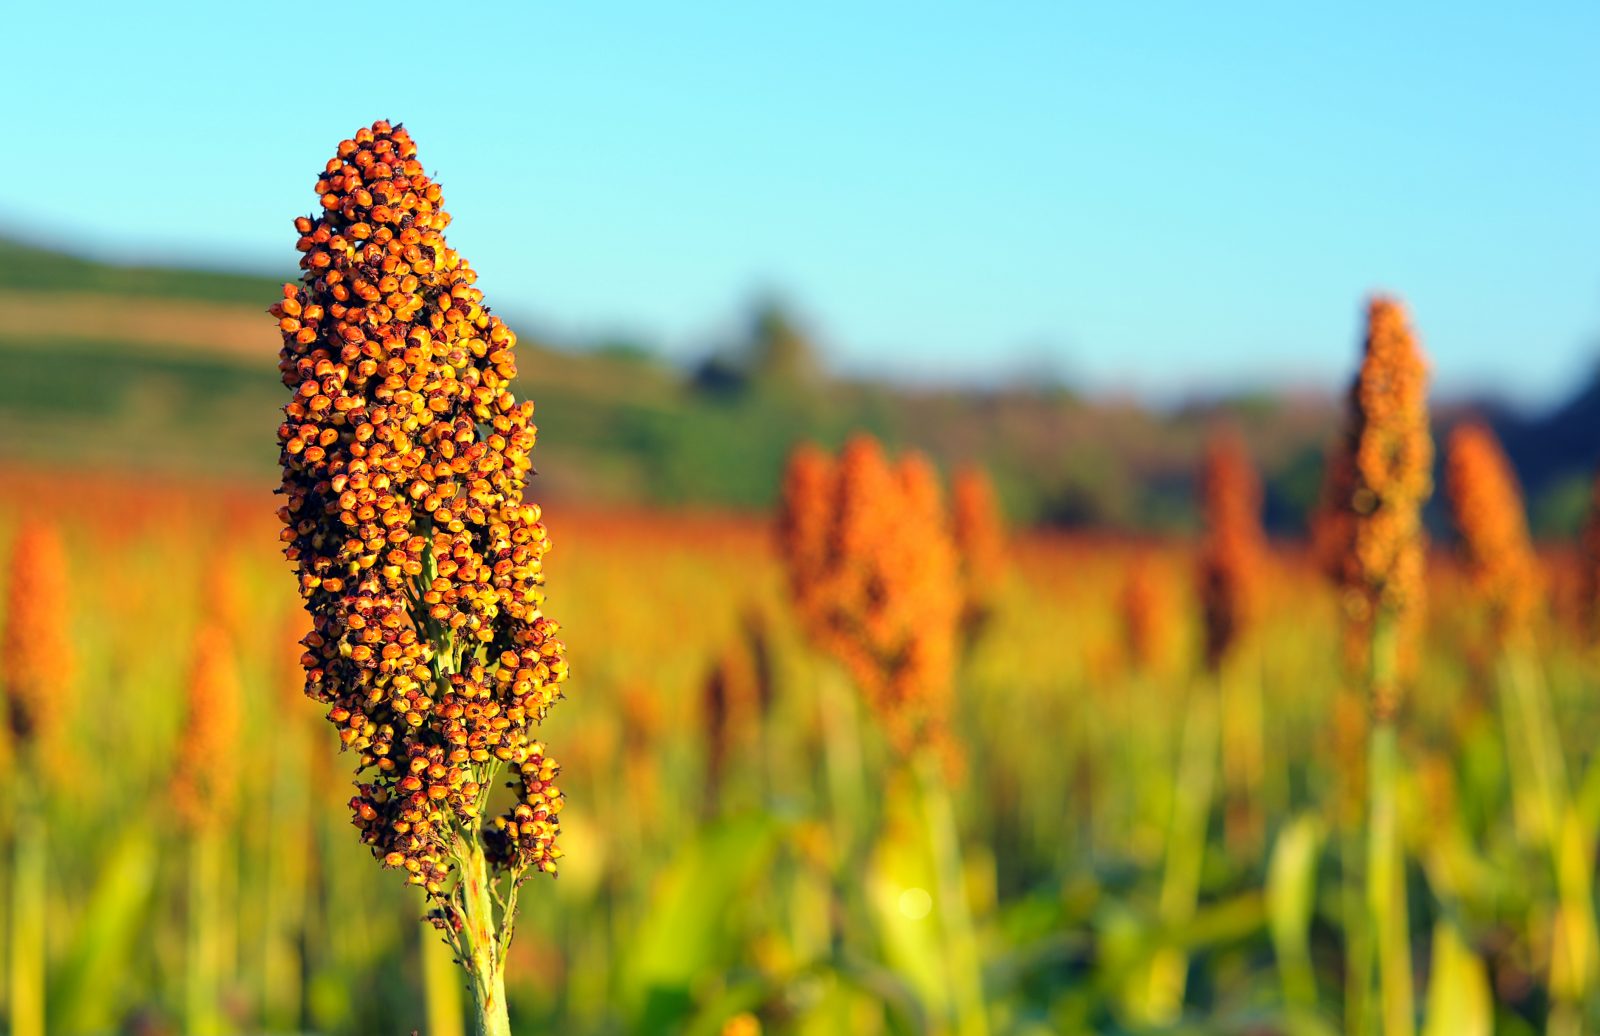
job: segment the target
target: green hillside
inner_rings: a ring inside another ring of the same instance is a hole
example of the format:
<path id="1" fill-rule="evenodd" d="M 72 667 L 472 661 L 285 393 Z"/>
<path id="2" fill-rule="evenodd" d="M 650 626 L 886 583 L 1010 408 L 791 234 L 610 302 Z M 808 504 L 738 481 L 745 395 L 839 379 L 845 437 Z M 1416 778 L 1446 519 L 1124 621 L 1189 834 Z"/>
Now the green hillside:
<path id="1" fill-rule="evenodd" d="M 270 300 L 281 287 L 282 279 L 245 274 L 164 267 L 110 265 L 0 237 L 0 287 L 12 290 L 47 292 L 67 291 L 255 305 L 264 297 Z"/>
<path id="2" fill-rule="evenodd" d="M 801 438 L 837 444 L 855 429 L 870 430 L 896 446 L 920 446 L 945 465 L 973 461 L 989 467 L 1015 520 L 1170 528 L 1191 523 L 1191 475 L 1205 427 L 1218 416 L 1213 407 L 1159 415 L 1128 403 L 1090 401 L 1061 390 L 917 391 L 830 378 L 801 327 L 779 308 L 755 312 L 743 341 L 686 371 L 634 350 L 563 348 L 524 339 L 521 391 L 537 401 L 542 445 L 537 460 L 546 499 L 761 508 L 771 502 L 786 453 Z M 274 333 L 262 310 L 277 295 L 278 279 L 227 273 L 114 265 L 0 240 L 0 294 L 15 312 L 0 311 L 0 456 L 32 463 L 71 463 L 271 478 L 276 458 L 274 435 L 283 391 L 276 374 Z M 1332 406 L 1260 399 L 1225 408 L 1255 441 L 1270 476 L 1269 518 L 1291 525 L 1314 495 L 1322 447 L 1335 415 Z"/>

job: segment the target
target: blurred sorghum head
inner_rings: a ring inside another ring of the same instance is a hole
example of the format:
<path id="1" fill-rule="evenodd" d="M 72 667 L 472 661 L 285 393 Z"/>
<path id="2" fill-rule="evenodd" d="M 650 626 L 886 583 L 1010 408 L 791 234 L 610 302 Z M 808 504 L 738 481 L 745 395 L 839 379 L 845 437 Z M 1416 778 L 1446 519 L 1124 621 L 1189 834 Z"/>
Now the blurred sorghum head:
<path id="1" fill-rule="evenodd" d="M 223 626 L 212 621 L 199 630 L 194 641 L 186 691 L 186 707 L 171 785 L 173 808 L 182 825 L 191 830 L 220 827 L 230 816 L 236 791 L 240 698 L 239 678 L 231 639 Z"/>
<path id="2" fill-rule="evenodd" d="M 957 470 L 952 480 L 951 529 L 957 551 L 963 598 L 961 620 L 963 632 L 969 642 L 987 622 L 995 608 L 1006 567 L 1006 532 L 993 485 L 986 471 L 976 465 L 966 465 Z"/>
<path id="3" fill-rule="evenodd" d="M 1347 627 L 1347 652 L 1358 653 L 1381 615 L 1395 624 L 1402 656 L 1413 654 L 1424 599 L 1425 537 L 1420 510 L 1432 491 L 1433 446 L 1427 414 L 1427 369 L 1399 301 L 1379 296 L 1369 303 L 1363 361 L 1350 393 L 1346 429 L 1329 462 L 1319 523 L 1318 552 L 1339 588 Z M 1386 716 L 1396 705 L 1393 687 L 1378 688 L 1374 712 Z"/>
<path id="4" fill-rule="evenodd" d="M 1496 635 L 1505 638 L 1524 632 L 1543 595 L 1544 577 L 1530 540 L 1517 477 L 1493 432 L 1480 422 L 1468 422 L 1455 427 L 1448 442 L 1445 469 L 1446 489 L 1454 522 L 1460 536 L 1461 553 L 1474 588 L 1489 607 Z"/>
<path id="5" fill-rule="evenodd" d="M 74 656 L 68 628 L 68 580 L 66 554 L 60 534 L 55 525 L 33 519 L 23 524 L 12 542 L 3 643 L 0 647 L 0 679 L 6 699 L 10 734 L 18 746 L 25 748 L 47 741 L 59 729 L 71 704 L 68 699 L 74 671 Z"/>
<path id="6" fill-rule="evenodd" d="M 796 452 L 786 474 L 778 522 L 784 559 L 797 609 L 811 639 L 845 664 L 897 748 L 908 752 L 924 744 L 943 742 L 948 727 L 956 625 L 962 603 L 957 564 L 937 475 L 924 456 L 909 454 L 893 465 L 875 440 L 864 435 L 852 438 L 836 461 L 807 446 Z"/>
<path id="7" fill-rule="evenodd" d="M 1260 521 L 1261 486 L 1243 439 L 1232 429 L 1214 433 L 1207 444 L 1201 476 L 1201 500 L 1206 525 L 1199 560 L 1199 589 L 1203 611 L 1206 657 L 1211 668 L 1218 668 L 1258 616 L 1265 543 Z"/>

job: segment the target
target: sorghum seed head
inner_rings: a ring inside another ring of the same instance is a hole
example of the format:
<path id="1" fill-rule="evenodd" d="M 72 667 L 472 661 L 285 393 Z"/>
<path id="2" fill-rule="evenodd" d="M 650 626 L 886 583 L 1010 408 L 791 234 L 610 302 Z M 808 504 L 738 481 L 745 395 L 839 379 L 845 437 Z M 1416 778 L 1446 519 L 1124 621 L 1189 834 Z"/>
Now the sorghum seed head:
<path id="1" fill-rule="evenodd" d="M 1523 634 L 1543 594 L 1543 574 L 1531 544 L 1516 475 L 1493 432 L 1484 424 L 1469 422 L 1457 426 L 1451 434 L 1446 452 L 1445 482 L 1453 519 L 1460 536 L 1461 552 L 1474 587 L 1490 609 L 1496 635 L 1502 639 Z"/>
<path id="2" fill-rule="evenodd" d="M 768 692 L 763 653 L 764 643 L 751 637 L 748 626 L 717 654 L 703 681 L 701 702 L 706 764 L 706 805 L 713 811 L 718 801 L 724 773 L 737 741 L 749 741 L 766 708 Z"/>
<path id="3" fill-rule="evenodd" d="M 967 465 L 957 470 L 952 480 L 951 529 L 958 557 L 963 600 L 960 626 L 969 645 L 992 616 L 1003 581 L 1006 565 L 1006 532 L 993 485 L 986 471 L 974 465 Z"/>
<path id="4" fill-rule="evenodd" d="M 187 686 L 186 708 L 172 780 L 172 800 L 177 817 L 190 830 L 221 827 L 232 811 L 237 775 L 235 760 L 237 750 L 240 702 L 239 680 L 231 639 L 221 625 L 211 623 L 202 628 L 195 636 Z"/>
<path id="5" fill-rule="evenodd" d="M 1261 485 L 1242 438 L 1232 429 L 1215 432 L 1207 445 L 1201 479 L 1201 496 L 1206 528 L 1199 559 L 1199 587 L 1204 619 L 1206 660 L 1213 670 L 1218 668 L 1250 627 L 1259 608 L 1265 541 L 1260 522 Z"/>
<path id="6" fill-rule="evenodd" d="M 782 480 L 776 530 L 779 553 L 785 563 L 792 599 L 802 625 L 814 639 L 823 638 L 822 626 L 825 622 L 821 595 L 824 575 L 828 569 L 829 531 L 836 473 L 833 459 L 813 444 L 803 444 L 792 451 Z"/>
<path id="7" fill-rule="evenodd" d="M 70 704 L 68 698 L 73 678 L 74 658 L 68 628 L 68 583 L 66 554 L 59 531 L 51 524 L 35 520 L 24 523 L 12 544 L 3 643 L 0 647 L 0 678 L 6 698 L 11 735 L 20 747 L 46 741 L 58 730 Z"/>
<path id="8" fill-rule="evenodd" d="M 812 640 L 845 664 L 897 747 L 905 751 L 946 737 L 956 624 L 960 607 L 957 565 L 937 477 L 927 459 L 913 453 L 893 466 L 875 439 L 859 435 L 847 443 L 836 463 L 808 447 L 791 458 L 779 518 L 780 540 L 797 610 Z"/>
<path id="9" fill-rule="evenodd" d="M 1175 653 L 1178 636 L 1177 607 L 1171 573 L 1153 553 L 1146 550 L 1135 555 L 1128 565 L 1119 602 L 1124 640 L 1128 659 L 1134 669 L 1145 673 L 1158 672 L 1169 664 Z"/>
<path id="10" fill-rule="evenodd" d="M 1433 445 L 1428 425 L 1426 368 L 1399 301 L 1381 297 L 1370 301 L 1363 362 L 1350 392 L 1346 432 L 1331 459 L 1324 485 L 1319 550 L 1339 589 L 1346 618 L 1347 651 L 1356 651 L 1369 640 L 1374 621 L 1385 614 L 1398 630 L 1402 655 L 1410 654 L 1420 620 L 1424 594 L 1425 540 L 1420 511 L 1432 489 Z M 1397 704 L 1395 687 L 1377 687 L 1373 710 L 1379 717 L 1391 714 Z"/>
<path id="11" fill-rule="evenodd" d="M 524 499 L 536 437 L 532 403 L 513 396 L 516 336 L 487 307 L 471 267 L 444 240 L 449 218 L 406 130 L 382 120 L 341 143 L 318 180 L 319 211 L 295 221 L 303 275 L 270 310 L 283 336 L 279 368 L 290 395 L 280 428 L 283 540 L 312 623 L 303 660 L 307 695 L 326 705 L 343 743 L 370 774 L 351 803 L 354 822 L 377 857 L 406 871 L 408 880 L 437 895 L 451 875 L 452 832 L 458 825 L 489 825 L 498 866 L 553 872 L 559 793 L 534 729 L 560 695 L 568 670 L 557 624 L 544 614 L 543 559 L 551 544 L 538 506 Z M 496 823 L 482 816 L 486 777 L 503 764 L 521 774 L 522 801 Z"/>

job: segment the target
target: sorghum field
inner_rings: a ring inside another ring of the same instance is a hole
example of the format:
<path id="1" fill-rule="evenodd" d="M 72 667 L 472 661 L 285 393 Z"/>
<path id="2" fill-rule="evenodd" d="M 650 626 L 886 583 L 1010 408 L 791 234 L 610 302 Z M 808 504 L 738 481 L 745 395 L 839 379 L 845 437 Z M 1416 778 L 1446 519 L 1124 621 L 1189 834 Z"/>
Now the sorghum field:
<path id="1" fill-rule="evenodd" d="M 270 386 L 277 414 L 245 409 L 277 472 L 14 459 L 0 469 L 0 685 L 5 704 L 0 1012 L 12 1033 L 476 1033 L 893 1034 L 1197 1033 L 1578 1034 L 1600 1026 L 1595 853 L 1600 837 L 1600 528 L 1534 543 L 1515 471 L 1487 423 L 1429 419 L 1428 365 L 1402 302 L 1369 300 L 1308 521 L 1267 534 L 1258 440 L 1221 418 L 1192 432 L 1193 526 L 1176 533 L 1017 520 L 987 465 L 832 415 L 765 458 L 763 502 L 646 504 L 545 493 L 533 470 L 565 445 L 534 420 L 547 383 L 443 235 L 450 218 L 408 132 L 381 121 L 332 146 L 311 213 L 284 231 L 302 272 L 253 307 L 282 349 L 232 356 Z M 204 450 L 151 417 L 137 449 Z"/>
<path id="2" fill-rule="evenodd" d="M 552 509 L 549 585 L 569 640 L 574 689 L 540 731 L 562 762 L 561 878 L 527 887 L 505 979 L 517 1032 L 1334 1032 L 1375 994 L 1353 967 L 1375 967 L 1362 819 L 1368 698 L 1342 665 L 1340 601 L 1299 544 L 1270 544 L 1260 556 L 1260 610 L 1220 668 L 1209 664 L 1198 544 L 1012 531 L 966 576 L 984 613 L 952 655 L 943 792 L 925 795 L 845 666 L 807 639 L 776 552 L 773 524 L 756 516 Z M 45 1009 L 51 1032 L 463 1032 L 467 994 L 414 889 L 378 867 L 349 824 L 352 760 L 302 689 L 296 642 L 308 626 L 278 550 L 274 500 L 266 488 L 7 470 L 4 536 L 13 551 L 5 660 L 14 717 L 30 677 L 46 685 L 38 719 L 8 745 L 9 1018 Z M 1394 849 L 1406 895 L 1403 973 L 1427 1033 L 1582 1031 L 1594 1009 L 1593 861 L 1600 783 L 1592 749 L 1596 673 L 1572 546 L 1515 573 L 1533 594 L 1520 640 L 1500 642 L 1475 569 L 1438 548 L 1427 561 L 1428 609 L 1395 714 Z M 196 783 L 211 799 L 195 816 Z"/>

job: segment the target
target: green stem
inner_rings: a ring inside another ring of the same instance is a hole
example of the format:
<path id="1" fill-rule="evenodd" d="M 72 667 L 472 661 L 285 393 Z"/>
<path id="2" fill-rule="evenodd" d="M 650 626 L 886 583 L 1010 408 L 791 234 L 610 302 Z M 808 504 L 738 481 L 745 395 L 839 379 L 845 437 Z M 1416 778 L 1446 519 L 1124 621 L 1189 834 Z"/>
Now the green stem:
<path id="1" fill-rule="evenodd" d="M 1362 857 L 1365 849 L 1359 823 L 1353 822 L 1343 825 L 1340 834 L 1341 864 L 1341 909 L 1345 943 L 1345 969 L 1344 1030 L 1347 1036 L 1360 1036 L 1372 1030 L 1369 1012 L 1371 1004 L 1372 946 L 1370 918 L 1364 901 Z"/>
<path id="2" fill-rule="evenodd" d="M 1191 692 L 1175 779 L 1173 806 L 1159 906 L 1163 927 L 1170 933 L 1180 929 L 1193 919 L 1197 904 L 1217 767 L 1218 726 L 1216 702 L 1210 687 L 1196 687 Z M 1160 1023 L 1173 1022 L 1181 1013 L 1186 991 L 1188 955 L 1179 945 L 1161 946 L 1151 961 L 1144 1006 L 1149 1020 Z"/>
<path id="3" fill-rule="evenodd" d="M 295 776 L 308 770 L 305 745 L 298 723 L 287 729 L 274 759 L 269 824 L 276 837 L 268 847 L 267 879 L 264 900 L 264 1019 L 268 1025 L 288 1029 L 301 1027 L 302 1015 L 304 962 L 301 950 L 311 875 L 304 843 L 315 836 L 308 831 L 307 784 Z"/>
<path id="4" fill-rule="evenodd" d="M 1593 852 L 1581 818 L 1575 806 L 1560 739 L 1552 714 L 1548 692 L 1532 657 L 1530 644 L 1513 642 L 1502 652 L 1501 679 L 1506 708 L 1514 710 L 1519 723 L 1505 722 L 1508 740 L 1514 727 L 1520 727 L 1526 750 L 1517 753 L 1510 744 L 1507 755 L 1523 765 L 1513 767 L 1513 782 L 1526 788 L 1525 796 L 1535 804 L 1538 831 L 1549 853 L 1559 906 L 1553 921 L 1552 971 L 1550 982 L 1556 1003 L 1549 1026 L 1555 1032 L 1557 1019 L 1571 1032 L 1592 989 L 1600 948 L 1591 883 Z"/>
<path id="5" fill-rule="evenodd" d="M 1313 1017 L 1317 1006 L 1317 984 L 1310 943 L 1310 928 L 1315 909 L 1316 863 L 1320 838 L 1315 821 L 1308 815 L 1301 815 L 1283 826 L 1278 835 L 1269 861 L 1266 891 L 1269 905 L 1269 924 L 1285 1003 L 1290 1019 Z"/>
<path id="6" fill-rule="evenodd" d="M 824 675 L 818 688 L 817 702 L 822 732 L 824 762 L 836 843 L 840 848 L 840 859 L 851 864 L 858 862 L 863 852 L 861 832 L 864 828 L 865 799 L 861 742 L 854 697 L 840 679 L 830 671 Z"/>
<path id="7" fill-rule="evenodd" d="M 932 751 L 921 751 L 914 762 L 933 854 L 947 953 L 946 962 L 952 987 L 952 999 L 956 1014 L 956 1032 L 961 1036 L 987 1036 L 988 1025 L 980 959 L 965 886 L 962 856 L 951 802 L 939 759 Z"/>
<path id="8" fill-rule="evenodd" d="M 461 944 L 466 954 L 464 961 L 472 977 L 478 1036 L 510 1036 L 504 980 L 504 962 L 501 955 L 488 870 L 481 844 L 473 832 L 457 840 L 457 849 L 464 928 L 461 934 Z"/>
<path id="9" fill-rule="evenodd" d="M 461 972 L 454 962 L 451 949 L 431 925 L 419 926 L 424 1002 L 428 1036 L 464 1036 Z"/>
<path id="10" fill-rule="evenodd" d="M 220 854 L 217 835 L 210 830 L 200 829 L 189 834 L 190 870 L 188 885 L 185 1013 L 186 1031 L 194 1036 L 213 1036 L 224 1031 L 218 1016 L 217 969 L 219 940 L 216 928 L 219 904 Z"/>
<path id="11" fill-rule="evenodd" d="M 1397 736 L 1392 721 L 1378 720 L 1371 733 L 1370 760 L 1371 801 L 1368 837 L 1368 902 L 1376 932 L 1382 1029 L 1385 1036 L 1412 1036 L 1415 1022 L 1403 850 L 1399 838 L 1396 793 L 1398 762 Z"/>
<path id="12" fill-rule="evenodd" d="M 1263 705 L 1258 672 L 1251 670 L 1242 657 L 1227 661 L 1218 673 L 1218 694 L 1222 710 L 1223 779 L 1225 787 L 1224 832 L 1229 858 L 1254 861 L 1260 858 L 1265 842 L 1265 822 L 1262 803 L 1265 777 L 1265 751 Z"/>
<path id="13" fill-rule="evenodd" d="M 46 830 L 35 782 L 21 779 L 17 782 L 13 834 L 12 901 L 10 935 L 10 1036 L 45 1036 L 45 981 L 46 923 L 45 900 L 47 889 Z"/>
<path id="14" fill-rule="evenodd" d="M 1399 759 L 1394 714 L 1398 702 L 1400 616 L 1390 608 L 1380 608 L 1371 631 L 1369 685 L 1372 716 L 1369 737 L 1368 772 L 1369 792 L 1367 872 L 1367 900 L 1378 965 L 1378 1005 L 1383 1036 L 1413 1036 L 1415 1017 L 1404 856 L 1398 821 L 1397 790 Z"/>

